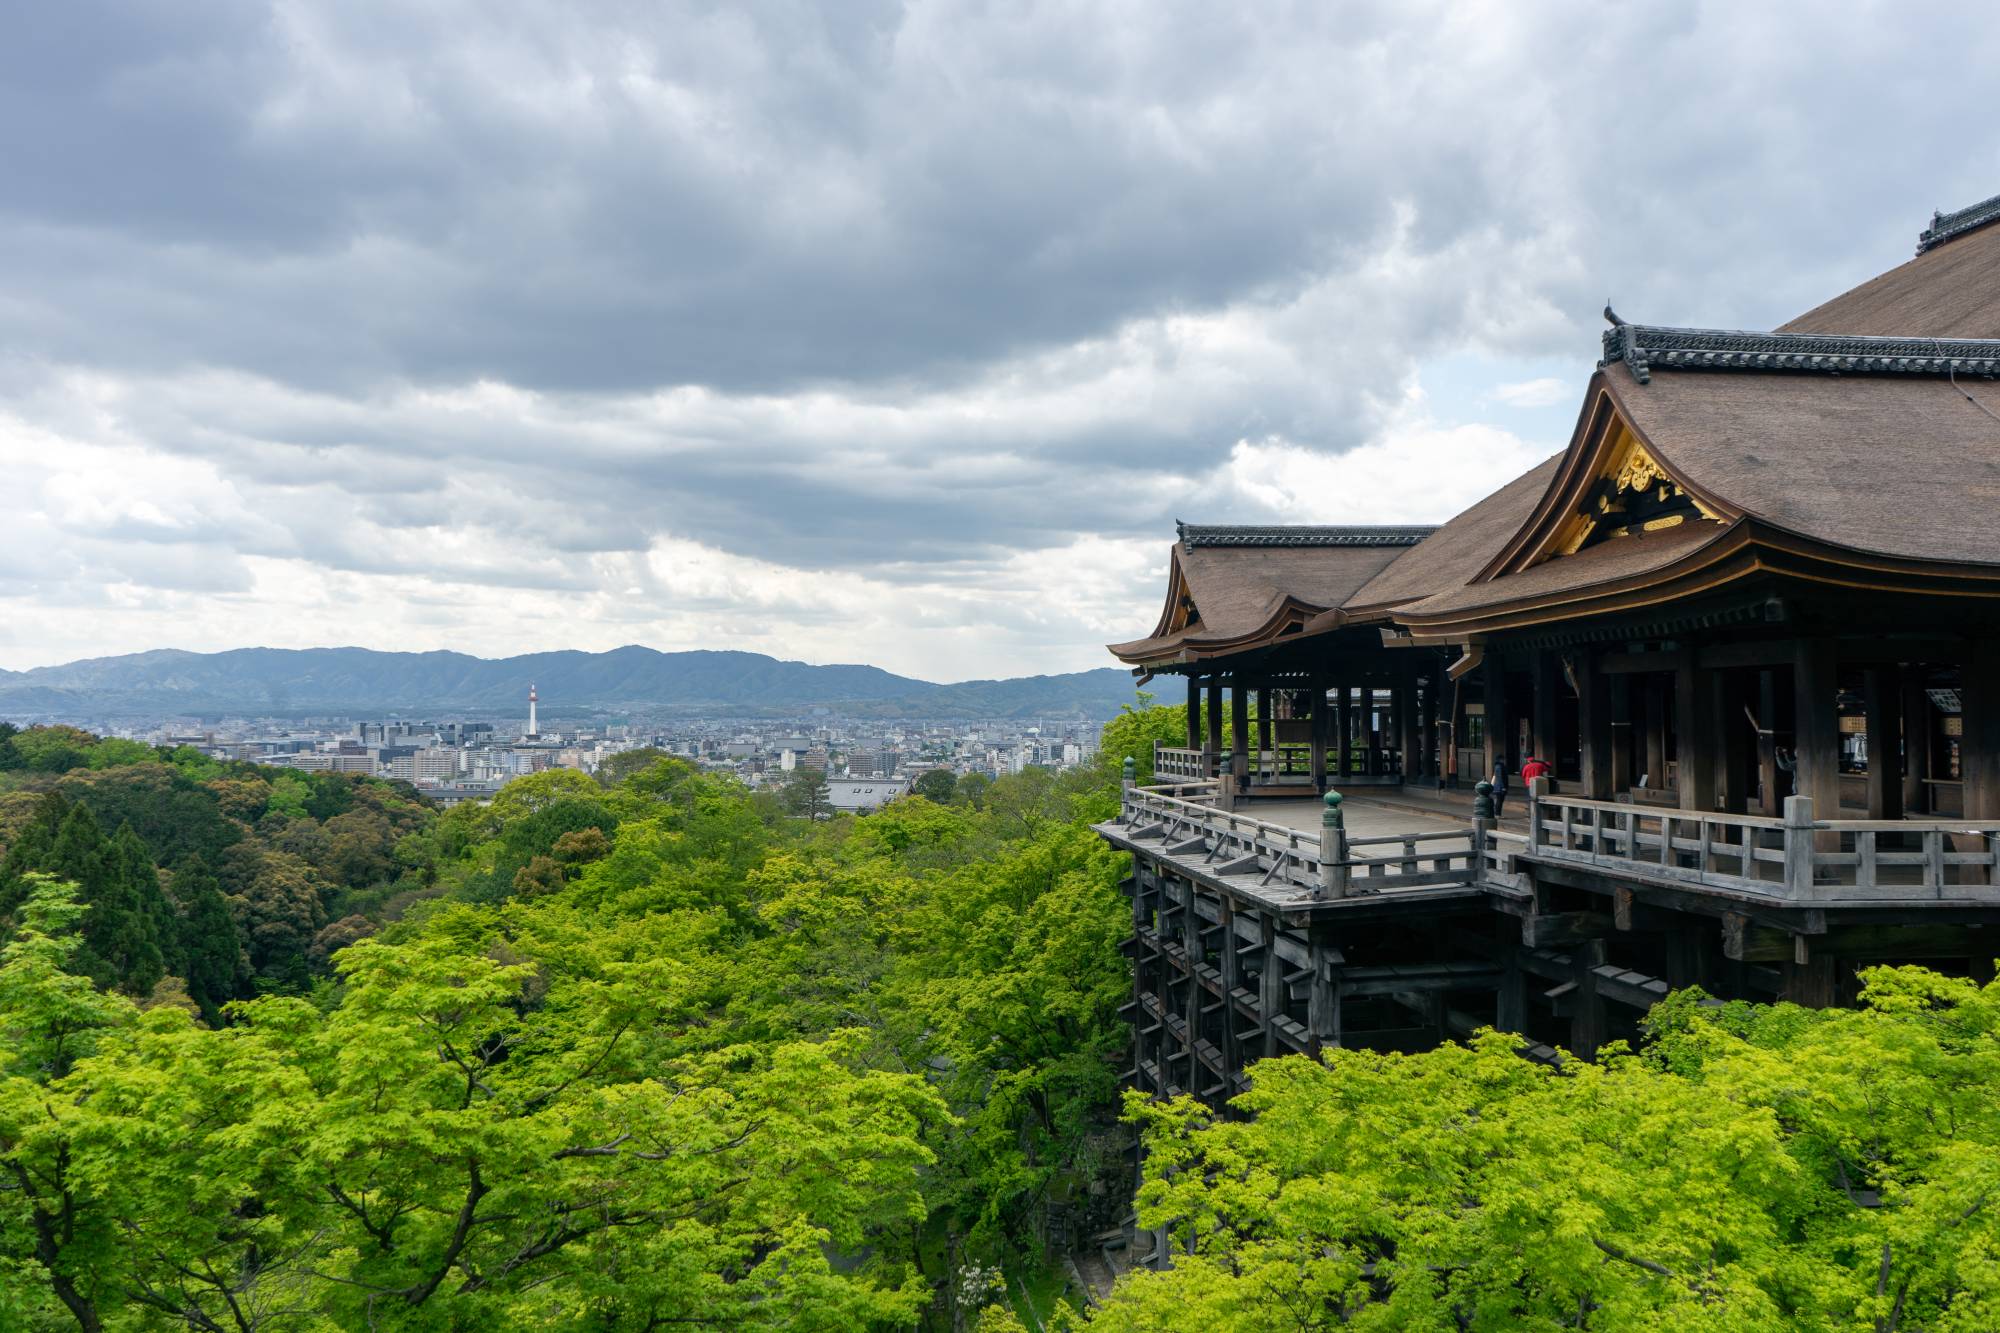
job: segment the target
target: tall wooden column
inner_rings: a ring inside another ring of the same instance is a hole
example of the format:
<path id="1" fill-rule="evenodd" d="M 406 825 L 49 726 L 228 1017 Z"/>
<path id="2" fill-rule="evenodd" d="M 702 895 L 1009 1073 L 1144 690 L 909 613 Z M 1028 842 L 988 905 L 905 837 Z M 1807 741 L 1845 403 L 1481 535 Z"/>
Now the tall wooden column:
<path id="1" fill-rule="evenodd" d="M 1560 656 L 1547 648 L 1536 651 L 1533 657 L 1533 692 L 1531 722 L 1534 756 L 1554 766 L 1559 749 L 1557 708 L 1560 691 Z"/>
<path id="2" fill-rule="evenodd" d="M 1247 787 L 1249 775 L 1249 706 L 1248 691 L 1239 672 L 1232 675 L 1232 688 L 1231 737 L 1232 753 L 1231 770 L 1239 793 Z"/>
<path id="3" fill-rule="evenodd" d="M 1816 819 L 1839 819 L 1839 755 L 1837 658 L 1833 641 L 1827 638 L 1807 638 L 1796 642 L 1794 666 L 1796 773 L 1797 794 L 1813 799 Z"/>
<path id="4" fill-rule="evenodd" d="M 1608 690 L 1610 722 L 1609 787 L 1612 795 L 1629 790 L 1634 784 L 1636 774 L 1634 765 L 1636 740 L 1633 721 L 1632 678 L 1628 675 L 1620 674 L 1609 677 Z"/>
<path id="5" fill-rule="evenodd" d="M 1489 651 L 1482 665 L 1484 689 L 1485 771 L 1481 778 L 1489 776 L 1505 763 L 1512 772 L 1509 734 L 1512 724 L 1507 706 L 1505 663 L 1496 653 Z"/>
<path id="6" fill-rule="evenodd" d="M 1201 690 L 1199 677 L 1190 673 L 1186 679 L 1187 688 L 1186 725 L 1186 747 L 1191 750 L 1199 749 L 1201 745 L 1200 721 L 1201 717 Z"/>
<path id="7" fill-rule="evenodd" d="M 1403 782 L 1410 782 L 1421 775 L 1420 730 L 1416 705 L 1417 687 L 1413 669 L 1405 662 L 1399 672 L 1394 694 L 1394 714 L 1398 738 L 1397 743 L 1400 756 L 1399 775 Z"/>
<path id="8" fill-rule="evenodd" d="M 1748 814 L 1751 765 L 1755 740 L 1748 714 L 1749 677 L 1740 670 L 1723 670 L 1709 673 L 1716 696 L 1716 715 L 1719 734 L 1719 749 L 1716 783 L 1717 808 L 1730 813 Z"/>
<path id="9" fill-rule="evenodd" d="M 1309 673 L 1309 731 L 1310 775 L 1315 791 L 1323 794 L 1327 785 L 1326 743 L 1327 735 L 1327 687 L 1321 670 L 1315 666 Z"/>
<path id="10" fill-rule="evenodd" d="M 1341 684 L 1335 687 L 1336 702 L 1332 714 L 1334 725 L 1334 743 L 1336 751 L 1335 770 L 1339 780 L 1345 781 L 1353 776 L 1352 757 L 1353 717 L 1352 712 L 1352 686 Z"/>
<path id="11" fill-rule="evenodd" d="M 2000 640 L 1982 636 L 1969 642 L 1961 677 L 1962 718 L 1961 775 L 1964 785 L 1964 817 L 1970 820 L 2000 820 Z"/>
<path id="12" fill-rule="evenodd" d="M 1641 776 L 1649 788 L 1662 789 L 1667 786 L 1665 706 L 1664 692 L 1656 675 L 1649 674 L 1639 678 L 1637 683 L 1638 695 L 1644 706 L 1644 761 Z"/>
<path id="13" fill-rule="evenodd" d="M 1219 755 L 1222 749 L 1222 727 L 1223 701 L 1222 680 L 1220 674 L 1211 674 L 1207 679 L 1206 735 L 1204 747 L 1205 754 L 1210 757 L 1207 766 L 1212 768 L 1216 761 L 1213 757 Z"/>
<path id="14" fill-rule="evenodd" d="M 1597 653 L 1587 651 L 1578 653 L 1576 663 L 1579 693 L 1580 788 L 1584 799 L 1609 800 L 1613 793 L 1613 720 L 1611 698 L 1611 678 L 1598 670 Z"/>
<path id="15" fill-rule="evenodd" d="M 1777 818 L 1782 812 L 1782 784 L 1776 760 L 1776 744 L 1778 703 L 1776 671 L 1765 667 L 1757 673 L 1757 701 L 1755 711 L 1758 729 L 1756 741 L 1760 791 L 1760 815 Z"/>
<path id="16" fill-rule="evenodd" d="M 1893 664 L 1868 668 L 1864 673 L 1864 697 L 1867 768 L 1867 818 L 1877 820 L 1900 819 L 1903 814 L 1902 749 L 1900 736 L 1902 695 L 1899 668 Z"/>
<path id="17" fill-rule="evenodd" d="M 1675 669 L 1677 776 L 1680 808 L 1687 810 L 1710 811 L 1716 810 L 1716 749 L 1718 740 L 1714 688 L 1708 674 L 1697 667 L 1694 647 L 1682 648 Z"/>
<path id="18" fill-rule="evenodd" d="M 1900 732 L 1903 740 L 1905 759 L 1902 788 L 1903 809 L 1907 813 L 1931 813 L 1932 807 L 1927 779 L 1933 777 L 1931 752 L 1932 732 L 1929 697 L 1924 684 L 1924 672 L 1918 664 L 1911 664 L 1910 668 L 1902 673 Z"/>
<path id="19" fill-rule="evenodd" d="M 1369 683 L 1356 688 L 1355 718 L 1361 753 L 1361 772 L 1369 777 L 1377 776 L 1379 769 L 1380 737 L 1377 726 L 1377 702 L 1375 685 Z"/>
<path id="20" fill-rule="evenodd" d="M 1272 704 L 1272 691 L 1267 687 L 1260 687 L 1256 692 L 1256 699 L 1258 750 L 1260 755 L 1274 752 Z"/>

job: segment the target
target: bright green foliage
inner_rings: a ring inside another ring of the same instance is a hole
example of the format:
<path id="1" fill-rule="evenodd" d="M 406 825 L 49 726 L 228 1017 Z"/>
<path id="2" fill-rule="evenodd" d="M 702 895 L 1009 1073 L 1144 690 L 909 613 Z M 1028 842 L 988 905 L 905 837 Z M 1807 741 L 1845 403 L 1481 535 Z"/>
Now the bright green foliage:
<path id="1" fill-rule="evenodd" d="M 932 768 L 919 775 L 912 784 L 911 793 L 939 804 L 949 803 L 953 797 L 957 783 L 956 776 L 947 768 Z"/>
<path id="2" fill-rule="evenodd" d="M 1050 1201 L 1077 1201 L 1119 1172 L 1112 1055 L 1122 1040 L 1122 862 L 1080 824 L 1107 795 L 1040 771 L 985 784 L 957 804 L 908 797 L 865 819 L 784 820 L 736 783 L 654 755 L 605 784 L 562 770 L 510 783 L 493 803 L 433 813 L 385 783 L 126 754 L 102 767 L 10 773 L 35 802 L 0 862 L 0 929 L 11 929 L 0 968 L 0 1328 L 634 1329 L 703 1325 L 839 1331 L 917 1327 L 955 1264 L 1037 1263 L 1036 1225 Z M 86 971 L 159 998 L 150 1009 L 91 983 Z M 81 888 L 52 889 L 37 872 L 61 866 Z M 160 961 L 147 966 L 132 942 L 149 931 Z"/>
<path id="3" fill-rule="evenodd" d="M 1848 1329 L 1991 1329 L 2000 1295 L 2000 986 L 1979 987 L 1916 969 L 1874 970 L 1860 1010 L 1812 1012 L 1789 1006 L 1703 1008 L 1698 991 L 1677 994 L 1654 1013 L 1655 1040 L 1645 1052 L 1552 1070 L 1526 1063 L 1500 1034 L 1415 1057 L 1332 1050 L 1324 1067 L 1296 1056 L 1255 1065 L 1241 1120 L 1214 1121 L 1193 1102 L 1128 1099 L 1128 1112 L 1145 1127 L 1149 1175 L 1140 1197 L 1142 1223 L 1169 1226 L 1177 1248 L 1172 1271 L 1133 1276 L 1091 1324 L 1109 1329 Z"/>
<path id="4" fill-rule="evenodd" d="M 801 765 L 795 769 L 783 790 L 783 799 L 787 812 L 793 815 L 814 820 L 825 817 L 830 811 L 830 796 L 829 785 L 824 770 Z"/>
<path id="5" fill-rule="evenodd" d="M 235 921 L 219 882 L 206 862 L 197 857 L 182 863 L 173 876 L 173 896 L 177 903 L 182 973 L 192 1000 L 213 1017 L 223 1004 L 237 997 L 248 974 Z"/>

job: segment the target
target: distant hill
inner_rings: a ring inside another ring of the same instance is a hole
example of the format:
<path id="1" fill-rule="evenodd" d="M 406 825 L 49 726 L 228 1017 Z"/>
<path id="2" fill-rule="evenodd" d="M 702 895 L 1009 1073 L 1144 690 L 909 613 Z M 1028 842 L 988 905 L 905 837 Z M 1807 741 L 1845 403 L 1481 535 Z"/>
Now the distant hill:
<path id="1" fill-rule="evenodd" d="M 251 648 L 212 653 L 165 650 L 86 660 L 20 672 L 0 671 L 0 716 L 27 717 L 411 712 L 512 713 L 524 711 L 528 686 L 536 685 L 546 714 L 661 710 L 730 715 L 788 715 L 815 707 L 873 716 L 1107 718 L 1134 697 L 1131 676 L 1114 668 L 1051 676 L 937 685 L 863 665 L 811 665 L 748 652 L 698 651 L 670 653 L 629 646 L 601 653 L 562 651 L 491 660 L 453 652 L 401 653 L 352 648 L 290 650 Z"/>

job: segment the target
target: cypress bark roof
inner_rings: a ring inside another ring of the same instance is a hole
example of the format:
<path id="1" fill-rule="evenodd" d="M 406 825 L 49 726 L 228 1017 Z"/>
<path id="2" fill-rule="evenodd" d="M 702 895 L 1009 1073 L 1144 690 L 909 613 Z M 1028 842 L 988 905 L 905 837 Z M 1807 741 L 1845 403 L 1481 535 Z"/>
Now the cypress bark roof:
<path id="1" fill-rule="evenodd" d="M 1403 621 L 1442 637 L 1531 618 L 1561 619 L 1688 576 L 1736 578 L 1776 552 L 1844 565 L 1886 559 L 1919 580 L 1995 578 L 2000 564 L 2000 322 L 2000 196 L 1934 220 L 1915 258 L 1770 332 L 1668 328 L 1613 322 L 1569 447 L 1427 534 L 1421 529 L 1180 527 L 1166 612 L 1151 638 L 1112 647 L 1127 662 L 1157 662 L 1242 651 L 1304 628 L 1310 633 L 1358 620 Z M 1612 533 L 1600 511 L 1654 498 L 1660 504 Z"/>
<path id="2" fill-rule="evenodd" d="M 1184 525 L 1172 551 L 1167 602 L 1152 636 L 1109 647 L 1116 657 L 1135 664 L 1245 649 L 1273 641 L 1314 615 L 1340 606 L 1351 594 L 1430 531 L 1427 527 L 1323 528 L 1189 529 Z M 1198 535 L 1191 545 L 1186 538 L 1191 530 Z"/>
<path id="3" fill-rule="evenodd" d="M 2000 226 L 1983 225 L 1926 249 L 1913 258 L 1780 326 L 1779 332 L 1982 338 L 2000 338 Z M 1986 221 L 2000 220 L 1999 210 Z"/>

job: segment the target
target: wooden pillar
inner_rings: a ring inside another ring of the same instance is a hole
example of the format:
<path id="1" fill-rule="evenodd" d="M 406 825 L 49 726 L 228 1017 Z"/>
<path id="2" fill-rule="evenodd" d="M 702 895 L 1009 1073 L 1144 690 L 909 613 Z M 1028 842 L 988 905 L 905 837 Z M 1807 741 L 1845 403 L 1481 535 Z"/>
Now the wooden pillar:
<path id="1" fill-rule="evenodd" d="M 1272 703 L 1272 691 L 1267 687 L 1259 687 L 1256 692 L 1257 732 L 1257 744 L 1259 754 L 1274 753 Z"/>
<path id="2" fill-rule="evenodd" d="M 1612 795 L 1626 791 L 1633 786 L 1636 774 L 1634 764 L 1636 740 L 1633 720 L 1632 679 L 1629 675 L 1619 674 L 1608 679 L 1608 699 L 1610 714 L 1609 788 Z"/>
<path id="3" fill-rule="evenodd" d="M 1748 677 L 1741 670 L 1722 670 L 1709 673 L 1716 696 L 1716 715 L 1719 738 L 1716 789 L 1717 808 L 1730 813 L 1747 814 L 1754 737 L 1748 714 Z"/>
<path id="4" fill-rule="evenodd" d="M 1597 653 L 1584 650 L 1578 654 L 1576 662 L 1579 692 L 1580 788 L 1584 799 L 1609 800 L 1613 794 L 1614 738 L 1611 678 L 1598 669 Z"/>
<path id="5" fill-rule="evenodd" d="M 1356 686 L 1355 712 L 1357 737 L 1361 752 L 1361 773 L 1374 777 L 1378 771 L 1379 738 L 1376 721 L 1376 691 L 1373 683 Z"/>
<path id="6" fill-rule="evenodd" d="M 1201 693 L 1199 677 L 1191 673 L 1186 678 L 1187 691 L 1186 720 L 1186 747 L 1191 750 L 1199 749 L 1201 745 L 1200 719 L 1201 715 Z"/>
<path id="7" fill-rule="evenodd" d="M 1900 736 L 1902 695 L 1899 668 L 1893 664 L 1871 667 L 1864 672 L 1864 698 L 1867 769 L 1867 818 L 1877 820 L 1901 819 L 1903 812 L 1902 749 Z"/>
<path id="8" fill-rule="evenodd" d="M 1545 648 L 1534 653 L 1532 674 L 1533 690 L 1531 713 L 1532 743 L 1534 755 L 1553 766 L 1560 748 L 1557 721 L 1557 708 L 1560 691 L 1560 656 L 1555 652 Z"/>
<path id="9" fill-rule="evenodd" d="M 1905 758 L 1902 787 L 1903 809 L 1907 815 L 1931 813 L 1930 788 L 1925 780 L 1932 777 L 1932 729 L 1929 698 L 1924 683 L 1924 672 L 1916 663 L 1902 674 L 1900 732 L 1903 741 Z"/>
<path id="10" fill-rule="evenodd" d="M 1324 676 L 1316 665 L 1310 670 L 1308 691 L 1309 705 L 1310 773 L 1315 791 L 1323 793 L 1327 785 L 1326 743 L 1327 739 L 1327 691 Z"/>
<path id="11" fill-rule="evenodd" d="M 1962 720 L 1961 765 L 1965 819 L 1971 820 L 2000 820 L 2000 768 L 2000 640 L 1982 636 L 1969 642 L 1961 677 Z"/>
<path id="12" fill-rule="evenodd" d="M 1407 783 L 1421 776 L 1421 732 L 1416 704 L 1417 685 L 1413 668 L 1405 662 L 1399 671 L 1394 694 L 1394 714 L 1397 731 L 1397 745 L 1400 756 L 1400 779 Z"/>
<path id="13" fill-rule="evenodd" d="M 1666 758 L 1666 734 L 1664 700 L 1659 678 L 1654 674 L 1639 676 L 1636 687 L 1638 699 L 1643 706 L 1643 767 L 1640 776 L 1650 788 L 1659 789 L 1667 787 Z"/>
<path id="14" fill-rule="evenodd" d="M 1220 974 L 1223 998 L 1220 1048 L 1224 1070 L 1233 1072 L 1243 1064 L 1236 1035 L 1238 1018 L 1233 997 L 1242 983 L 1238 938 L 1231 899 L 1225 895 L 1218 902 L 1221 939 Z M 1229 1096 L 1229 1089 L 1225 1078 L 1224 1096 Z"/>
<path id="15" fill-rule="evenodd" d="M 1833 640 L 1826 638 L 1809 638 L 1796 641 L 1794 662 L 1796 794 L 1812 799 L 1815 817 L 1823 820 L 1840 818 L 1838 756 L 1839 752 L 1837 659 Z"/>
<path id="16" fill-rule="evenodd" d="M 1353 721 L 1352 716 L 1352 687 L 1346 684 L 1335 686 L 1335 704 L 1332 714 L 1334 724 L 1335 770 L 1338 780 L 1345 781 L 1353 775 L 1352 760 Z"/>
<path id="17" fill-rule="evenodd" d="M 1259 1012 L 1262 1029 L 1262 1055 L 1267 1059 L 1280 1051 L 1276 1020 L 1285 1016 L 1285 996 L 1284 967 L 1277 951 L 1278 925 L 1269 912 L 1259 912 L 1257 920 L 1261 941 L 1261 969 L 1259 984 Z"/>
<path id="18" fill-rule="evenodd" d="M 1222 749 L 1222 680 L 1220 674 L 1211 674 L 1207 679 L 1204 753 L 1209 757 L 1208 767 L 1212 770 L 1215 761 L 1213 757 L 1219 755 Z"/>
<path id="19" fill-rule="evenodd" d="M 1485 772 L 1481 777 L 1489 776 L 1503 764 L 1507 764 L 1511 773 L 1509 741 L 1511 721 L 1507 707 L 1505 661 L 1490 649 L 1481 666 L 1484 688 Z"/>
<path id="20" fill-rule="evenodd" d="M 1764 668 L 1757 673 L 1757 701 L 1755 711 L 1758 729 L 1756 739 L 1760 793 L 1759 814 L 1776 818 L 1781 814 L 1783 793 L 1777 759 L 1777 678 L 1774 669 Z"/>
<path id="21" fill-rule="evenodd" d="M 1591 1059 L 1608 1038 L 1603 1000 L 1598 992 L 1598 980 L 1594 969 L 1607 961 L 1606 941 L 1600 939 L 1582 940 L 1570 949 L 1574 980 L 1571 1052 Z"/>
<path id="22" fill-rule="evenodd" d="M 1232 706 L 1231 719 L 1232 771 L 1238 793 L 1247 788 L 1249 776 L 1249 722 L 1248 691 L 1239 672 L 1232 675 Z"/>

